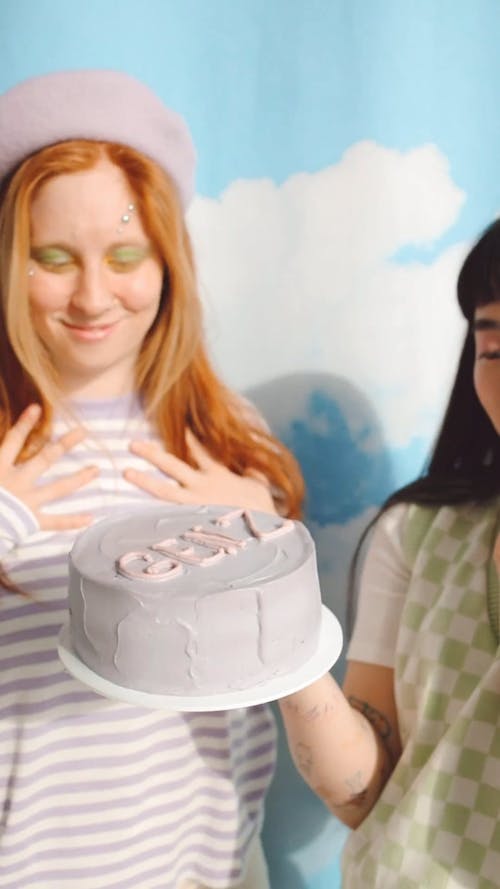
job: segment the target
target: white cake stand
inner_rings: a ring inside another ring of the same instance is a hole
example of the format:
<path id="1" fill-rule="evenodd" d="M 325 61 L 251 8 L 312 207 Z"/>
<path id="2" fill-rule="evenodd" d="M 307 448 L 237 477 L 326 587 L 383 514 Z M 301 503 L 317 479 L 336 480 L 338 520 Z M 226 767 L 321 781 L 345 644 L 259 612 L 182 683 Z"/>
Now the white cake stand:
<path id="1" fill-rule="evenodd" d="M 72 676 L 102 696 L 134 705 L 154 709 L 162 709 L 181 712 L 209 712 L 249 707 L 273 701 L 306 687 L 329 670 L 337 660 L 342 650 L 342 631 L 339 621 L 329 609 L 323 605 L 321 625 L 318 646 L 312 657 L 298 669 L 285 675 L 269 680 L 249 689 L 229 691 L 224 693 L 193 696 L 151 694 L 123 687 L 101 677 L 85 665 L 77 656 L 72 649 L 68 622 L 63 626 L 59 635 L 58 654 L 64 666 Z"/>

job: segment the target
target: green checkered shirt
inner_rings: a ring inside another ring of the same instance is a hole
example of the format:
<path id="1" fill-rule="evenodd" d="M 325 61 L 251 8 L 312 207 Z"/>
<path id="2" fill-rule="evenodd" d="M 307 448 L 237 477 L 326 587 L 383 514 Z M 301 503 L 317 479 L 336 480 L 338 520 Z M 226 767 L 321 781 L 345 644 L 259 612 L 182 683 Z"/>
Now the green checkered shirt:
<path id="1" fill-rule="evenodd" d="M 404 536 L 406 554 L 413 567 L 398 635 L 395 668 L 395 689 L 403 753 L 377 804 L 360 827 L 349 836 L 344 853 L 344 889 L 498 889 L 500 883 L 500 747 L 499 582 L 491 554 L 499 528 L 500 508 L 497 502 L 494 507 L 427 508 L 412 506 L 408 509 Z"/>

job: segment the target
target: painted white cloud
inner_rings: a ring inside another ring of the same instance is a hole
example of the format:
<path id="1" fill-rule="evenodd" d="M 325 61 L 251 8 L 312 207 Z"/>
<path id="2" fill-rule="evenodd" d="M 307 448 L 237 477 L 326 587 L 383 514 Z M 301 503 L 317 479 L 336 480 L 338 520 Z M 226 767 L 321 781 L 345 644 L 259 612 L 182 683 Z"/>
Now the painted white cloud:
<path id="1" fill-rule="evenodd" d="M 375 515 L 375 507 L 366 510 L 344 524 L 332 524 L 322 527 L 316 523 L 310 521 L 308 525 L 315 542 L 320 580 L 322 600 L 340 619 L 344 623 L 346 612 L 348 581 L 348 574 L 354 548 L 360 538 L 363 531 Z M 344 656 L 346 651 L 346 645 L 344 645 Z"/>
<path id="2" fill-rule="evenodd" d="M 444 250 L 433 263 L 399 263 L 393 256 L 407 245 L 429 246 L 455 222 L 465 197 L 451 179 L 446 158 L 435 146 L 427 145 L 402 153 L 368 141 L 353 145 L 337 164 L 314 174 L 296 174 L 279 187 L 269 180 L 234 181 L 218 200 L 197 197 L 190 211 L 188 222 L 195 248 L 211 349 L 219 369 L 230 384 L 241 390 L 298 371 L 330 373 L 347 380 L 371 401 L 391 446 L 405 445 L 413 435 L 432 435 L 455 369 L 463 326 L 454 297 L 456 276 L 466 248 L 463 243 Z"/>

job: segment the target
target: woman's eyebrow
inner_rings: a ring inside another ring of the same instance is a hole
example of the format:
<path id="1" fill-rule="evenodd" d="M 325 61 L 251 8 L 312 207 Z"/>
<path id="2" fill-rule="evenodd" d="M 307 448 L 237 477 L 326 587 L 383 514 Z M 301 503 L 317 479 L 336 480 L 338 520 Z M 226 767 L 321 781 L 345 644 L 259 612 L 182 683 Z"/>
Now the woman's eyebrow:
<path id="1" fill-rule="evenodd" d="M 63 242 L 56 241 L 52 242 L 48 241 L 40 244 L 31 243 L 31 250 L 36 251 L 48 249 L 54 249 L 63 250 L 67 252 L 73 252 L 74 248 L 70 245 Z"/>
<path id="2" fill-rule="evenodd" d="M 488 318 L 481 318 L 475 320 L 472 326 L 474 331 L 491 330 L 500 330 L 500 320 L 496 320 Z"/>

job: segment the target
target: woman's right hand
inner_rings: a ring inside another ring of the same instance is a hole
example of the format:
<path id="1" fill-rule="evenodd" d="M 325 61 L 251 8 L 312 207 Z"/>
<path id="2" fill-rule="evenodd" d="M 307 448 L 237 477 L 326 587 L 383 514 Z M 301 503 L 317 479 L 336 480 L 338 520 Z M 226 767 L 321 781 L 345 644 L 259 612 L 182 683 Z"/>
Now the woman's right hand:
<path id="1" fill-rule="evenodd" d="M 100 473 L 97 467 L 89 466 L 58 480 L 42 485 L 37 480 L 67 452 L 84 439 L 86 430 L 75 428 L 55 441 L 43 445 L 36 455 L 21 463 L 16 462 L 29 434 L 33 429 L 40 416 L 41 408 L 38 404 L 30 404 L 22 413 L 16 422 L 6 434 L 0 448 L 0 486 L 15 497 L 31 510 L 38 522 L 41 530 L 68 530 L 84 527 L 92 522 L 92 516 L 87 514 L 54 515 L 42 512 L 44 506 L 60 498 L 68 495 L 88 483 Z"/>

